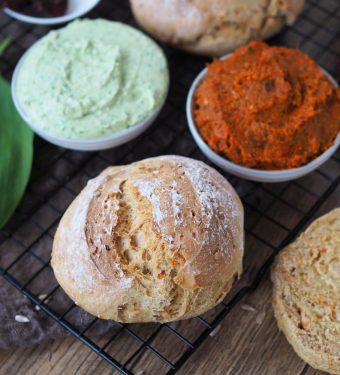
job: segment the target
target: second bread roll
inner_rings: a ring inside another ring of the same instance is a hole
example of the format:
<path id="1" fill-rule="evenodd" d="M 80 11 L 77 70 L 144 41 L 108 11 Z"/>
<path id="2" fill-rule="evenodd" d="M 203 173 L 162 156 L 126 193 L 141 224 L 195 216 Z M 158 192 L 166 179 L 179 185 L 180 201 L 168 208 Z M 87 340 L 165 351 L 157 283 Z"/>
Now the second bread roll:
<path id="1" fill-rule="evenodd" d="M 218 172 L 201 162 L 181 157 L 165 156 L 142 161 L 126 166 L 108 168 L 99 176 L 91 181 L 71 205 L 62 219 L 55 237 L 52 256 L 52 264 L 57 280 L 70 297 L 85 310 L 99 317 L 124 322 L 164 322 L 192 317 L 203 313 L 221 301 L 230 289 L 234 280 L 241 274 L 244 241 L 243 224 L 243 207 L 233 188 Z"/>
<path id="2" fill-rule="evenodd" d="M 266 39 L 279 32 L 285 25 L 294 23 L 304 4 L 304 0 L 179 0 L 162 1 L 157 0 L 129 0 L 135 17 L 139 24 L 159 40 L 167 42 L 187 51 L 206 55 L 221 56 L 254 39 Z"/>

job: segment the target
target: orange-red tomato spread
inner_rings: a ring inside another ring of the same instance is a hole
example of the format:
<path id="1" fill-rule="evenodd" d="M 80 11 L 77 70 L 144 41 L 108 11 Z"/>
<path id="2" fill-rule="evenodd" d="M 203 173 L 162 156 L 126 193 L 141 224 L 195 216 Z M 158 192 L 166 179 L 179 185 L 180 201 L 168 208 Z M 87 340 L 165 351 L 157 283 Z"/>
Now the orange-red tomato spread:
<path id="1" fill-rule="evenodd" d="M 286 169 L 300 166 L 312 160 L 331 146 L 340 130 L 340 90 L 334 87 L 312 59 L 297 49 L 282 47 L 271 47 L 260 41 L 255 41 L 238 49 L 230 58 L 223 60 L 215 60 L 207 66 L 209 71 L 195 93 L 195 121 L 201 135 L 213 150 L 234 162 L 249 167 L 268 170 Z"/>

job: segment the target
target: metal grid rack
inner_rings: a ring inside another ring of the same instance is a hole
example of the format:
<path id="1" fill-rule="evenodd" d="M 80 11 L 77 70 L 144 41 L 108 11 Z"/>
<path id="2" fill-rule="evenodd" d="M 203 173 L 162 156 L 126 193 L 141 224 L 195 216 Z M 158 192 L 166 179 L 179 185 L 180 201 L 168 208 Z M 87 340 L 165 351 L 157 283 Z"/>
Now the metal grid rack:
<path id="1" fill-rule="evenodd" d="M 246 212 L 246 249 L 243 278 L 235 286 L 230 296 L 214 310 L 201 317 L 174 324 L 157 324 L 131 325 L 112 323 L 111 336 L 106 334 L 99 337 L 91 333 L 101 321 L 88 315 L 88 325 L 80 330 L 72 316 L 78 307 L 72 303 L 57 284 L 49 264 L 51 246 L 55 229 L 65 209 L 78 193 L 89 178 L 94 177 L 107 165 L 122 164 L 161 154 L 178 154 L 207 161 L 197 148 L 188 131 L 185 114 L 185 101 L 189 86 L 198 72 L 203 68 L 206 59 L 164 47 L 169 60 L 171 75 L 171 86 L 167 104 L 155 124 L 143 135 L 136 140 L 115 149 L 96 153 L 83 153 L 70 151 L 52 146 L 37 138 L 35 142 L 35 159 L 31 179 L 24 199 L 5 229 L 0 232 L 0 275 L 42 309 L 49 316 L 123 374 L 137 373 L 141 369 L 140 364 L 146 361 L 156 373 L 174 374 L 204 341 L 244 296 L 256 288 L 278 252 L 296 236 L 326 199 L 340 184 L 340 151 L 336 153 L 326 165 L 305 177 L 288 183 L 274 184 L 260 184 L 239 179 L 225 174 L 241 196 Z M 309 0 L 302 15 L 293 27 L 288 28 L 270 42 L 300 48 L 314 58 L 335 77 L 339 80 L 340 46 L 340 0 Z M 12 39 L 12 45 L 0 59 L 0 71 L 9 79 L 16 63 L 25 50 L 49 29 L 20 23 L 0 14 L 0 38 L 9 35 Z M 94 18 L 101 16 L 135 25 L 126 0 L 112 2 L 103 0 L 100 6 L 89 15 Z M 61 312 L 58 303 L 48 303 L 51 298 L 70 302 Z M 1 257 L 3 251 L 12 252 L 12 261 L 4 264 Z M 46 279 L 44 291 L 36 289 L 35 282 L 40 278 Z M 39 294 L 46 293 L 46 287 L 49 291 L 43 301 L 38 298 Z M 22 278 L 21 267 L 25 267 L 25 279 Z"/>

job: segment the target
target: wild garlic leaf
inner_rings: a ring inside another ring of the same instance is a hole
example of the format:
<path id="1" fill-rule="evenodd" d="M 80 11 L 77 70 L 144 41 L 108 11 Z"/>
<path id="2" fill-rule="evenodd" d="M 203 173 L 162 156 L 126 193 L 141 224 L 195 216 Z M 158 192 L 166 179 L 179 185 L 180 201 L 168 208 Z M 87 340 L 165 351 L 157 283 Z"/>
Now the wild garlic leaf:
<path id="1" fill-rule="evenodd" d="M 0 228 L 3 227 L 13 213 L 20 201 L 26 188 L 30 174 L 33 156 L 33 142 L 34 134 L 22 119 L 16 110 L 12 98 L 10 85 L 0 75 Z M 0 45 L 0 55 L 4 50 L 10 41 L 4 40 Z"/>
<path id="2" fill-rule="evenodd" d="M 0 55 L 2 55 L 2 54 L 6 49 L 9 45 L 10 43 L 10 38 L 8 37 L 4 39 L 0 44 Z"/>

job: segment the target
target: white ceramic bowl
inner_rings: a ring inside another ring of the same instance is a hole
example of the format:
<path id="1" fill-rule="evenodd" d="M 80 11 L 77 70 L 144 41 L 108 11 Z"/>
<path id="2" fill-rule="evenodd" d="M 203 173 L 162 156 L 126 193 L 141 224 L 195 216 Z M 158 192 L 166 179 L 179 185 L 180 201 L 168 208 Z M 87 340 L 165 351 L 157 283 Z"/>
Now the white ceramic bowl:
<path id="1" fill-rule="evenodd" d="M 69 0 L 68 8 L 65 15 L 58 17 L 36 17 L 30 16 L 7 8 L 3 9 L 6 14 L 20 21 L 32 24 L 43 25 L 54 25 L 68 22 L 76 18 L 80 17 L 84 15 L 94 8 L 101 0 Z"/>
<path id="2" fill-rule="evenodd" d="M 207 67 L 197 76 L 191 87 L 187 98 L 186 109 L 188 124 L 192 135 L 198 146 L 208 159 L 225 171 L 242 178 L 254 181 L 271 183 L 287 181 L 299 178 L 311 172 L 319 167 L 331 157 L 340 145 L 340 132 L 337 136 L 333 145 L 319 156 L 307 164 L 297 168 L 281 170 L 273 170 L 273 171 L 254 169 L 237 164 L 225 158 L 213 151 L 203 139 L 200 134 L 195 124 L 193 112 L 194 104 L 194 95 L 197 88 L 207 74 Z M 334 86 L 338 87 L 337 83 L 329 73 L 320 67 L 323 72 Z M 225 59 L 231 56 L 231 53 L 221 58 Z"/>
<path id="3" fill-rule="evenodd" d="M 18 98 L 16 91 L 18 74 L 30 49 L 28 49 L 23 55 L 15 68 L 12 79 L 11 88 L 13 101 L 18 112 L 25 121 L 32 129 L 32 130 L 42 138 L 55 145 L 69 149 L 81 151 L 97 151 L 116 147 L 130 141 L 138 136 L 148 129 L 158 116 L 164 105 L 166 98 L 166 94 L 163 101 L 158 108 L 155 109 L 153 113 L 146 118 L 141 122 L 129 128 L 111 135 L 85 140 L 87 139 L 72 139 L 57 137 L 43 130 L 31 122 L 31 121 L 25 112 Z"/>

